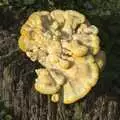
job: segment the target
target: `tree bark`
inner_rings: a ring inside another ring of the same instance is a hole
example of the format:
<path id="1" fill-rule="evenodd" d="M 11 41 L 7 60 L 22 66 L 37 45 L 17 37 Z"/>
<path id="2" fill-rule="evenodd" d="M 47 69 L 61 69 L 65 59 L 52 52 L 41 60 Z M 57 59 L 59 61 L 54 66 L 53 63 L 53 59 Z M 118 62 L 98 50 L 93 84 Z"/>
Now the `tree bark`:
<path id="1" fill-rule="evenodd" d="M 52 103 L 50 100 L 50 96 L 43 95 L 34 90 L 34 80 L 36 77 L 36 75 L 34 71 L 36 68 L 41 67 L 38 63 L 34 63 L 29 60 L 29 58 L 27 58 L 25 54 L 20 51 L 17 44 L 18 37 L 19 27 L 17 28 L 15 23 L 17 22 L 17 26 L 20 26 L 20 22 L 16 20 L 17 19 L 13 19 L 13 24 L 9 25 L 7 26 L 9 27 L 4 26 L 4 24 L 0 24 L 0 95 L 3 100 L 5 100 L 6 105 L 9 109 L 13 118 L 13 120 L 120 120 L 120 101 L 119 103 L 120 98 L 118 94 L 119 90 L 117 86 L 118 92 L 115 92 L 112 88 L 116 87 L 109 81 L 110 77 L 114 79 L 112 75 L 109 75 L 109 72 L 105 72 L 105 74 L 108 74 L 107 77 L 102 74 L 100 79 L 96 86 L 91 91 L 86 97 L 70 105 L 65 105 L 61 102 L 57 103 Z M 0 19 L 1 21 L 2 19 L 2 23 L 6 23 L 3 21 L 9 19 L 9 18 L 5 19 L 1 14 Z M 109 70 L 107 69 L 107 67 L 105 71 Z"/>

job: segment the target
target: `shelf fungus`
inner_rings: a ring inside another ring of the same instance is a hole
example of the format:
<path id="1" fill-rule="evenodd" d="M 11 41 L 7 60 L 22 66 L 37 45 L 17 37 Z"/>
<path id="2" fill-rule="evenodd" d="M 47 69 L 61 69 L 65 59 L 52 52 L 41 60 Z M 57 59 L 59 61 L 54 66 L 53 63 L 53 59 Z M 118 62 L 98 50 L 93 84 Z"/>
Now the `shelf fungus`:
<path id="1" fill-rule="evenodd" d="M 95 26 L 90 24 L 84 15 L 76 11 L 70 10 L 55 10 L 51 12 L 46 11 L 42 11 L 34 12 L 28 19 L 22 27 L 20 31 L 21 35 L 18 41 L 19 46 L 26 54 L 32 61 L 37 61 L 44 66 L 44 68 L 40 68 L 36 70 L 37 77 L 35 81 L 35 89 L 39 92 L 43 94 L 47 94 L 51 95 L 51 100 L 54 102 L 58 102 L 62 97 L 62 102 L 65 104 L 73 103 L 82 98 L 94 87 L 98 80 L 100 72 L 102 71 L 105 63 L 105 53 L 100 48 L 100 40 L 98 36 L 98 28 Z"/>

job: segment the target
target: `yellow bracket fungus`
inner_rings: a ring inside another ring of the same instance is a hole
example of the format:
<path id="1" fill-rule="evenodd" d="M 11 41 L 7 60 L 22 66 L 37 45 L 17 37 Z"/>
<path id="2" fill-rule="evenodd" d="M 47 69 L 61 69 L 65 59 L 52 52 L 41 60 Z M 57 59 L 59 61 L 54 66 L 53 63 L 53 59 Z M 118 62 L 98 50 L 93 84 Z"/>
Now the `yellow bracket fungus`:
<path id="1" fill-rule="evenodd" d="M 31 15 L 22 27 L 20 31 L 21 35 L 18 41 L 19 46 L 26 54 L 32 61 L 37 61 L 46 68 L 41 68 L 36 70 L 37 78 L 36 77 L 35 88 L 36 90 L 43 94 L 50 94 L 52 102 L 58 102 L 61 96 L 60 91 L 63 90 L 63 103 L 68 104 L 72 103 L 84 97 L 98 81 L 100 72 L 103 68 L 105 63 L 105 55 L 104 51 L 100 50 L 100 40 L 98 36 L 98 28 L 95 26 L 90 24 L 84 15 L 76 11 L 70 10 L 54 10 L 51 12 L 45 11 L 41 11 L 35 12 Z"/>

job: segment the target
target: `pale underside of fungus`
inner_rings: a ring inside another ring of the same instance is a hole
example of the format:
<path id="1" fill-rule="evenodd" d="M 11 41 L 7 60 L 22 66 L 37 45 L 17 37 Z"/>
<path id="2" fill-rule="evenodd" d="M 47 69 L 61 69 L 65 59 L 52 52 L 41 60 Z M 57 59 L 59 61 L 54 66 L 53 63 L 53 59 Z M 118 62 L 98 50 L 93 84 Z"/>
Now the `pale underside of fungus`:
<path id="1" fill-rule="evenodd" d="M 105 61 L 105 54 L 100 48 L 100 40 L 98 36 L 98 30 L 96 26 L 90 24 L 87 20 L 84 15 L 76 11 L 70 10 L 55 10 L 51 12 L 45 11 L 41 11 L 35 12 L 30 16 L 21 29 L 21 35 L 18 42 L 19 46 L 26 54 L 32 61 L 37 61 L 45 67 L 36 70 L 37 77 L 35 81 L 35 89 L 43 94 L 50 94 L 52 102 L 58 102 L 61 96 L 60 95 L 62 89 L 63 93 L 63 103 L 68 104 L 72 103 L 84 97 L 91 89 L 96 83 L 99 78 L 99 73 L 103 68 Z"/>

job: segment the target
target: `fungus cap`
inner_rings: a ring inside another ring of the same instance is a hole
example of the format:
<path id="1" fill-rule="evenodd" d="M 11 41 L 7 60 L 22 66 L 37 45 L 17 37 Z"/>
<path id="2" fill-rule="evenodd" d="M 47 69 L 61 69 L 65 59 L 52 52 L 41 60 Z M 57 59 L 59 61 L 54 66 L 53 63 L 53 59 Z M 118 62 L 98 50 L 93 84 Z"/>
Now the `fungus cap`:
<path id="1" fill-rule="evenodd" d="M 84 58 L 83 57 L 79 58 L 81 57 L 74 58 L 74 64 L 68 69 L 58 68 L 65 77 L 66 78 L 66 82 L 64 83 L 63 90 L 64 91 L 63 94 L 63 101 L 65 104 L 69 104 L 74 102 L 80 99 L 81 98 L 83 98 L 91 89 L 96 83 L 98 79 L 99 75 L 99 70 L 97 65 L 94 60 L 92 56 L 88 56 Z M 55 99 L 54 100 L 55 102 Z"/>
<path id="2" fill-rule="evenodd" d="M 37 76 L 38 74 L 38 78 L 36 79 L 35 88 L 36 90 L 44 94 L 53 94 L 57 92 L 58 90 L 59 92 L 60 86 L 59 84 L 58 86 L 50 74 L 47 69 L 38 69 L 40 70 L 36 70 Z"/>
<path id="3" fill-rule="evenodd" d="M 44 66 L 44 68 L 36 70 L 37 78 L 36 77 L 35 88 L 36 90 L 43 94 L 48 94 L 52 95 L 51 100 L 54 102 L 58 102 L 61 96 L 60 91 L 63 90 L 63 103 L 68 104 L 72 103 L 82 98 L 94 87 L 98 80 L 100 71 L 103 69 L 105 62 L 105 53 L 100 50 L 100 39 L 98 36 L 98 28 L 95 26 L 90 24 L 84 15 L 76 11 L 70 10 L 54 10 L 50 12 L 46 11 L 42 11 L 34 12 L 28 19 L 22 27 L 20 31 L 21 35 L 18 42 L 19 47 L 21 48 L 32 61 L 37 61 Z"/>

